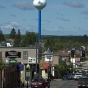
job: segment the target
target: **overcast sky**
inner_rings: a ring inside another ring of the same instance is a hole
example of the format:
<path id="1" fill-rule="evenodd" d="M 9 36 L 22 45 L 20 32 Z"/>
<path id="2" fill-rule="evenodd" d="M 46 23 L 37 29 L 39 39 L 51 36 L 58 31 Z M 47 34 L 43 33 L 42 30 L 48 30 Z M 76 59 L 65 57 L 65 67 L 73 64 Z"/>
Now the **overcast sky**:
<path id="1" fill-rule="evenodd" d="M 47 5 L 42 11 L 41 15 L 42 21 L 41 23 L 42 35 L 81 35 L 88 34 L 88 0 L 47 0 Z M 19 28 L 21 30 L 21 34 L 25 34 L 26 31 L 35 32 L 39 31 L 38 30 L 38 10 L 34 8 L 33 4 L 33 0 L 0 0 L 0 29 L 4 32 L 2 33 L 6 34 L 10 33 L 11 29 L 14 28 L 16 29 L 16 32 Z"/>

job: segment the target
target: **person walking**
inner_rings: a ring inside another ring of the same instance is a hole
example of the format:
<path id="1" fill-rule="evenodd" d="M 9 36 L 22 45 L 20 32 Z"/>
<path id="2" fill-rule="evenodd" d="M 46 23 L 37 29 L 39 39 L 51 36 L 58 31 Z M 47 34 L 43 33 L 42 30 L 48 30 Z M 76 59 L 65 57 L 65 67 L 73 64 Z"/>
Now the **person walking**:
<path id="1" fill-rule="evenodd" d="M 21 80 L 18 80 L 18 87 L 21 87 Z"/>
<path id="2" fill-rule="evenodd" d="M 48 79 L 47 78 L 48 84 L 48 88 L 50 88 L 50 81 L 52 80 Z"/>
<path id="3" fill-rule="evenodd" d="M 25 81 L 23 77 L 22 82 L 22 87 L 24 87 Z"/>

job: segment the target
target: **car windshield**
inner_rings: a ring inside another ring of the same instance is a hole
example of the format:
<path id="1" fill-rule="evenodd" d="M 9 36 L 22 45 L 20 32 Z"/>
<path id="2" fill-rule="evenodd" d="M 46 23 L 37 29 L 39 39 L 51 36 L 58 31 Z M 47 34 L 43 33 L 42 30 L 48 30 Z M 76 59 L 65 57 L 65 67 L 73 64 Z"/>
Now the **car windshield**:
<path id="1" fill-rule="evenodd" d="M 78 75 L 83 75 L 81 74 L 75 74 Z"/>
<path id="2" fill-rule="evenodd" d="M 88 81 L 88 78 L 79 78 L 79 81 Z"/>
<path id="3" fill-rule="evenodd" d="M 64 77 L 67 77 L 71 75 L 69 75 L 64 75 Z"/>
<path id="4" fill-rule="evenodd" d="M 71 74 L 74 75 L 76 74 Z"/>
<path id="5" fill-rule="evenodd" d="M 43 79 L 33 79 L 33 82 L 39 82 L 43 81 Z"/>

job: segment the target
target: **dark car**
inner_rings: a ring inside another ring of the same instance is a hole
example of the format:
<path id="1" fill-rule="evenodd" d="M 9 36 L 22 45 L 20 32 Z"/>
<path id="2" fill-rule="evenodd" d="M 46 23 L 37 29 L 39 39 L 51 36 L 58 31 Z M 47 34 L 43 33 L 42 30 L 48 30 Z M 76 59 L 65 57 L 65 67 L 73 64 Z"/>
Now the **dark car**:
<path id="1" fill-rule="evenodd" d="M 47 81 L 42 78 L 37 78 L 33 79 L 33 80 L 31 84 L 31 88 L 36 88 L 34 87 L 40 88 L 44 88 L 48 87 L 48 81 Z"/>
<path id="2" fill-rule="evenodd" d="M 72 73 L 71 75 L 71 79 L 74 79 L 75 73 Z"/>
<path id="3" fill-rule="evenodd" d="M 88 78 L 84 77 L 85 78 L 79 78 L 77 82 L 78 88 L 85 87 L 87 87 L 88 88 Z"/>
<path id="4" fill-rule="evenodd" d="M 71 79 L 71 76 L 72 75 L 68 74 L 63 76 L 63 80 L 67 80 Z"/>

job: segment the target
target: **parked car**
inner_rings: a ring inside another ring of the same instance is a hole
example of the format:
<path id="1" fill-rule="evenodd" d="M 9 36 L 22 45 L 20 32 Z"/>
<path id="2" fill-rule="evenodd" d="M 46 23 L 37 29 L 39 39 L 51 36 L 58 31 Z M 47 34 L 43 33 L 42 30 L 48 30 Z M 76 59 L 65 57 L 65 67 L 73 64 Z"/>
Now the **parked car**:
<path id="1" fill-rule="evenodd" d="M 75 73 L 72 73 L 71 75 L 71 79 L 74 79 Z"/>
<path id="2" fill-rule="evenodd" d="M 68 74 L 63 76 L 63 80 L 67 80 L 71 79 L 71 76 L 72 75 Z"/>
<path id="3" fill-rule="evenodd" d="M 83 74 L 81 73 L 76 73 L 74 77 L 75 81 L 76 80 L 83 76 Z"/>
<path id="4" fill-rule="evenodd" d="M 82 88 L 87 87 L 88 88 L 88 78 L 84 77 L 86 78 L 79 78 L 77 82 L 78 88 L 84 87 Z"/>
<path id="5" fill-rule="evenodd" d="M 88 72 L 88 68 L 84 68 L 83 71 Z"/>
<path id="6" fill-rule="evenodd" d="M 44 80 L 46 79 L 40 78 L 37 78 L 33 79 L 33 80 L 31 84 L 31 88 L 37 87 L 38 88 L 44 88 L 48 87 L 48 81 Z"/>

